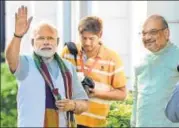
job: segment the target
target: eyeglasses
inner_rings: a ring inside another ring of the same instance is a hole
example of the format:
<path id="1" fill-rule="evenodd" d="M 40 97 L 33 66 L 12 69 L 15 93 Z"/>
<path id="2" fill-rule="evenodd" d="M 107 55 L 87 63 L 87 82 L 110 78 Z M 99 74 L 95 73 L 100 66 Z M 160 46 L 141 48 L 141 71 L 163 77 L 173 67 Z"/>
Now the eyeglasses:
<path id="1" fill-rule="evenodd" d="M 157 35 L 159 31 L 162 31 L 166 29 L 167 28 L 163 28 L 159 29 L 153 29 L 147 32 L 142 32 L 138 34 L 143 36 L 143 37 L 147 35 L 148 33 L 149 36 L 153 36 Z"/>

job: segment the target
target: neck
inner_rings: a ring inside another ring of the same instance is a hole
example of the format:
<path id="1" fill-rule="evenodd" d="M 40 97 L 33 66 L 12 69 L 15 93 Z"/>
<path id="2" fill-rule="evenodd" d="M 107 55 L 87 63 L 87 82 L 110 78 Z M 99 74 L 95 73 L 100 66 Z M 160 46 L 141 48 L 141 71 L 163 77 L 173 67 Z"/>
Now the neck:
<path id="1" fill-rule="evenodd" d="M 53 60 L 54 56 L 50 57 L 42 57 L 42 59 L 44 62 L 45 63 L 49 63 Z"/>
<path id="2" fill-rule="evenodd" d="M 87 58 L 97 57 L 96 56 L 98 55 L 100 48 L 100 44 L 99 44 L 91 51 L 89 51 L 85 52 L 87 56 Z"/>

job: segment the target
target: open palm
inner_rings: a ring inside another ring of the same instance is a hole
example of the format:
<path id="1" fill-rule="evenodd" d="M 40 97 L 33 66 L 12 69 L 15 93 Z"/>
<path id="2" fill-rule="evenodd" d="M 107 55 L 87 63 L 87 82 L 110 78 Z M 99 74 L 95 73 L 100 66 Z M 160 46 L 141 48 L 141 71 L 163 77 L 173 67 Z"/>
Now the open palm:
<path id="1" fill-rule="evenodd" d="M 27 21 L 27 14 L 28 12 L 27 7 L 21 6 L 22 7 L 18 8 L 18 11 L 15 15 L 15 34 L 19 36 L 23 36 L 28 30 L 31 22 L 32 21 L 32 17 L 30 17 Z"/>

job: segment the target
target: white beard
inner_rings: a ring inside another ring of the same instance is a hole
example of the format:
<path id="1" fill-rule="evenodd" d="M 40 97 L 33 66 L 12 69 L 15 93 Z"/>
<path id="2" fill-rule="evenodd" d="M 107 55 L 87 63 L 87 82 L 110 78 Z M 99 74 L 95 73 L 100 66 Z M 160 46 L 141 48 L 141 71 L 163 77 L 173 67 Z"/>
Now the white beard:
<path id="1" fill-rule="evenodd" d="M 55 54 L 55 50 L 46 50 L 34 49 L 34 52 L 38 55 L 45 58 L 49 58 L 53 56 Z"/>

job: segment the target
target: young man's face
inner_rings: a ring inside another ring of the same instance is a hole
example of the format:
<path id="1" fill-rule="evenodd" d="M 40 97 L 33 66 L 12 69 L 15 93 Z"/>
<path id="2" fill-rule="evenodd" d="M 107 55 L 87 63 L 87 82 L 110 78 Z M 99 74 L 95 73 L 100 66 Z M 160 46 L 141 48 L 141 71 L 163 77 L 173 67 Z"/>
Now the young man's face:
<path id="1" fill-rule="evenodd" d="M 152 52 L 156 52 L 164 48 L 166 45 L 169 38 L 169 32 L 168 28 L 164 28 L 161 21 L 160 20 L 148 19 L 150 20 L 146 21 L 143 27 L 142 36 L 143 43 L 145 48 L 149 49 L 148 50 Z"/>
<path id="2" fill-rule="evenodd" d="M 102 34 L 97 35 L 91 32 L 88 32 L 84 31 L 84 32 L 80 34 L 80 40 L 83 48 L 85 52 L 89 52 L 93 51 L 96 47 L 98 47 L 100 41 L 101 35 Z"/>
<path id="3" fill-rule="evenodd" d="M 55 53 L 58 45 L 57 42 L 58 42 L 57 33 L 52 29 L 47 26 L 44 26 L 40 28 L 35 35 L 34 39 L 34 43 L 33 48 L 34 46 L 34 51 L 39 55 L 43 57 L 52 57 Z"/>

